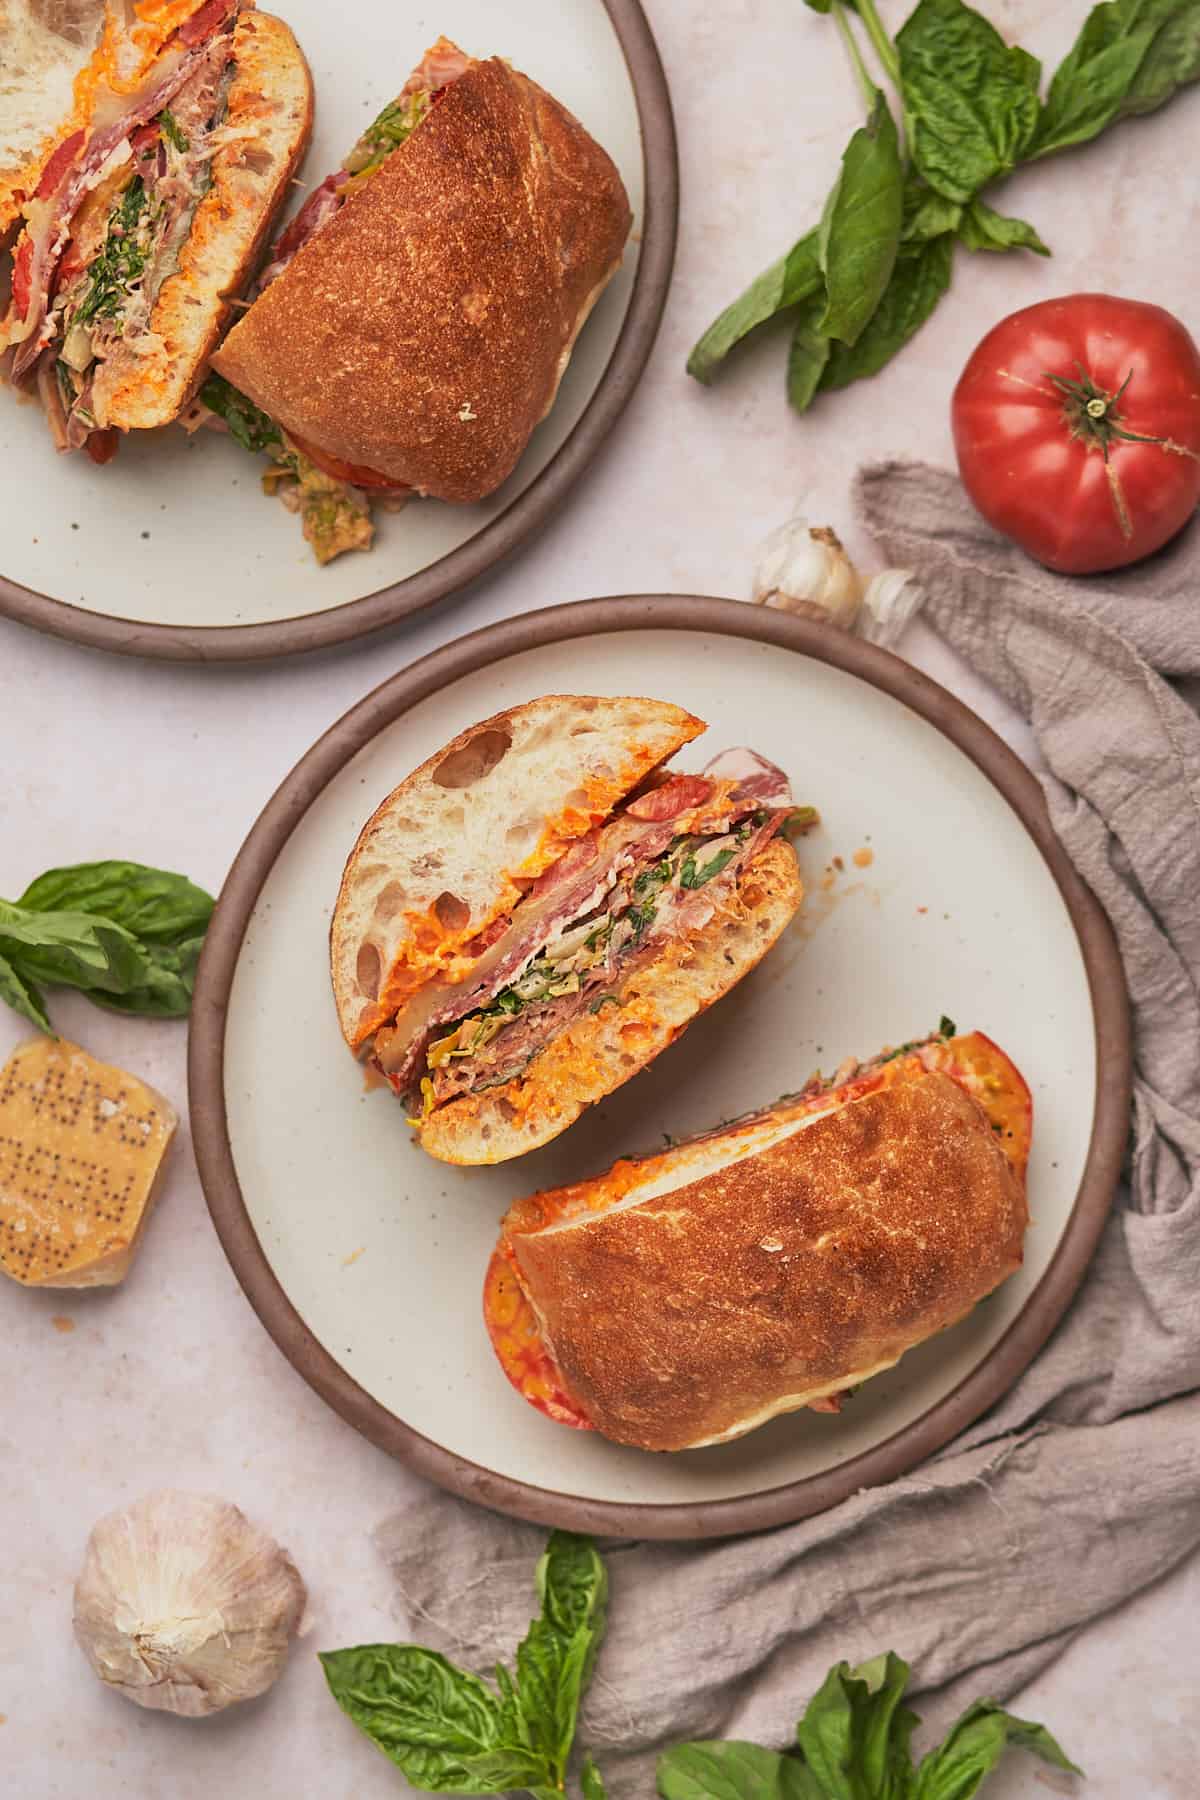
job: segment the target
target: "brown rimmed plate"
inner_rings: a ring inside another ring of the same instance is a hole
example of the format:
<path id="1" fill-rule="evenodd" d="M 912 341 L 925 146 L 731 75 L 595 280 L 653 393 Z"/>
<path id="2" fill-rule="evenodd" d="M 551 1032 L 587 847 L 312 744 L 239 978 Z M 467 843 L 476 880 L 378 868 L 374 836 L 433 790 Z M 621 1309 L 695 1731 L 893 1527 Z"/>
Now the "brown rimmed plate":
<path id="1" fill-rule="evenodd" d="M 487 0 L 443 0 L 433 25 L 406 19 L 384 0 L 360 0 L 351 34 L 339 9 L 314 0 L 280 0 L 274 8 L 292 25 L 311 63 L 318 99 L 316 132 L 302 172 L 309 185 L 338 164 L 368 118 L 385 103 L 438 29 L 478 55 L 503 54 L 563 100 L 615 158 L 630 195 L 635 224 L 624 262 L 582 332 L 557 399 L 508 483 L 478 507 L 415 503 L 398 515 L 379 514 L 376 547 L 318 568 L 293 516 L 258 491 L 264 460 L 207 431 L 189 440 L 180 430 L 127 436 L 114 463 L 98 470 L 83 456 L 56 456 L 39 409 L 4 396 L 0 411 L 0 457 L 6 474 L 0 506 L 4 548 L 0 614 L 93 647 L 148 657 L 208 661 L 273 657 L 326 647 L 373 632 L 457 592 L 513 552 L 548 520 L 596 454 L 637 385 L 657 332 L 675 255 L 678 179 L 670 98 L 656 46 L 638 0 L 581 0 L 567 8 L 546 0 L 510 0 L 501 18 Z"/>
<path id="2" fill-rule="evenodd" d="M 1106 1216 L 1126 1137 L 1130 1083 L 1130 1030 L 1120 963 L 1105 918 L 1055 842 L 1035 779 L 987 726 L 946 691 L 892 655 L 818 625 L 729 600 L 655 596 L 595 600 L 526 615 L 465 637 L 395 676 L 338 721 L 286 778 L 236 857 L 208 936 L 196 991 L 190 1049 L 191 1129 L 216 1230 L 253 1307 L 294 1367 L 352 1426 L 427 1477 L 479 1502 L 545 1523 L 630 1537 L 695 1538 L 767 1527 L 807 1515 L 911 1468 L 996 1401 L 1042 1345 L 1080 1282 Z M 799 847 L 809 897 L 798 920 L 758 970 L 649 1069 L 540 1153 L 494 1169 L 448 1169 L 413 1147 L 401 1109 L 387 1091 L 369 1092 L 339 1039 L 328 982 L 326 931 L 343 862 L 363 820 L 390 786 L 465 726 L 503 706 L 550 691 L 649 693 L 680 702 L 710 721 L 707 736 L 680 760 L 695 767 L 722 746 L 748 742 L 790 770 L 796 800 L 818 804 L 824 824 Z M 840 1417 L 795 1413 L 732 1445 L 670 1457 L 646 1456 L 546 1422 L 511 1391 L 491 1355 L 478 1311 L 483 1271 L 499 1216 L 516 1195 L 602 1169 L 618 1154 L 705 1127 L 797 1086 L 812 1069 L 932 1029 L 942 1012 L 999 1040 L 1027 1074 L 1036 1102 L 1026 1266 L 966 1320 L 864 1387 Z"/>

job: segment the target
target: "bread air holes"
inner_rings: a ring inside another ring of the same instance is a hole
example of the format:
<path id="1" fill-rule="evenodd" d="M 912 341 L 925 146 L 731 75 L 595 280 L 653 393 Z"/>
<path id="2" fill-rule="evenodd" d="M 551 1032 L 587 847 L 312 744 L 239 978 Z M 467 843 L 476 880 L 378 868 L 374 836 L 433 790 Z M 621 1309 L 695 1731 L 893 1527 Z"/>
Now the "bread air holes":
<path id="1" fill-rule="evenodd" d="M 476 784 L 492 772 L 511 747 L 511 735 L 506 728 L 489 727 L 475 733 L 468 741 L 445 757 L 432 772 L 432 779 L 435 784 L 448 789 L 464 789 Z"/>
<path id="2" fill-rule="evenodd" d="M 382 978 L 382 959 L 379 949 L 374 943 L 367 941 L 359 949 L 356 961 L 356 976 L 359 992 L 364 996 L 372 1000 L 377 1000 Z"/>
<path id="3" fill-rule="evenodd" d="M 403 910 L 408 898 L 406 891 L 398 881 L 392 880 L 386 884 L 377 897 L 374 905 L 373 920 L 382 926 L 388 924 Z"/>
<path id="4" fill-rule="evenodd" d="M 458 896 L 448 891 L 444 891 L 432 902 L 432 909 L 439 922 L 448 933 L 457 933 L 463 931 L 470 921 L 470 906 Z"/>
<path id="5" fill-rule="evenodd" d="M 525 815 L 510 825 L 505 834 L 505 844 L 513 851 L 528 854 L 536 847 L 542 831 L 542 820 L 540 816 Z"/>

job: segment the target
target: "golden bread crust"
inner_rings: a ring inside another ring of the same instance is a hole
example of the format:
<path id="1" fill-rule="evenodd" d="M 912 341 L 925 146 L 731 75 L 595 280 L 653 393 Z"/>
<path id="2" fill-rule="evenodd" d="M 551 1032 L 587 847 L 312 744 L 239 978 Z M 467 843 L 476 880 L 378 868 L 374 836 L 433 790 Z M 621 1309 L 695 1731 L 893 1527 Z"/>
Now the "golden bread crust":
<path id="1" fill-rule="evenodd" d="M 566 1386 L 598 1429 L 615 1440 L 650 1450 L 678 1450 L 732 1435 L 895 1361 L 905 1350 L 960 1318 L 1020 1265 L 1028 1215 L 1025 1195 L 979 1105 L 949 1076 L 931 1073 L 873 1093 L 824 1115 L 772 1148 L 651 1199 L 555 1230 L 521 1230 L 535 1214 L 528 1206 L 514 1210 L 505 1225 L 521 1278 Z"/>
<path id="2" fill-rule="evenodd" d="M 632 219 L 623 184 L 610 158 L 562 106 L 526 77 L 495 58 L 474 64 L 450 86 L 426 120 L 299 253 L 230 332 L 213 365 L 289 431 L 330 454 L 447 501 L 475 502 L 501 485 L 550 404 L 580 321 L 619 262 Z"/>

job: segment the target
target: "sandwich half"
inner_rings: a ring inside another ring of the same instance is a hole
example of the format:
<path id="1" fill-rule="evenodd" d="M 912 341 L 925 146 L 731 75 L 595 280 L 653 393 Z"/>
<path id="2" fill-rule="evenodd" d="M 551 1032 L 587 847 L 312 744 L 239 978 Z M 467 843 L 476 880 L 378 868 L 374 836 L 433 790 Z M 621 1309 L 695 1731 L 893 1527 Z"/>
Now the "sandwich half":
<path id="1" fill-rule="evenodd" d="M 119 432 L 161 426 L 175 419 L 195 391 L 236 296 L 249 277 L 311 130 L 312 92 L 308 67 L 288 26 L 244 0 L 215 0 L 164 7 L 141 0 L 140 58 L 129 71 L 114 59 L 112 30 L 76 84 L 74 109 L 20 204 L 23 227 L 14 247 L 11 300 L 0 334 L 10 380 L 37 390 L 58 449 L 84 448 L 100 463 L 115 453 Z"/>
<path id="2" fill-rule="evenodd" d="M 521 1395 L 551 1419 L 650 1451 L 690 1450 L 735 1439 L 780 1413 L 806 1407 L 836 1413 L 846 1392 L 897 1362 L 906 1350 L 957 1321 L 1020 1266 L 1028 1215 L 1024 1186 L 1033 1112 L 1028 1088 L 1009 1058 L 981 1033 L 958 1036 L 946 1020 L 943 1034 L 843 1069 L 765 1110 L 651 1156 L 619 1162 L 606 1174 L 521 1201 L 507 1215 L 485 1281 L 484 1319 L 501 1366 Z"/>
<path id="3" fill-rule="evenodd" d="M 342 1035 L 404 1099 L 421 1147 L 443 1160 L 463 1164 L 497 1163 L 542 1145 L 658 1055 L 692 1020 L 753 968 L 790 921 L 803 895 L 794 852 L 780 832 L 794 813 L 787 777 L 750 751 L 727 751 L 698 776 L 668 772 L 663 762 L 704 729 L 701 720 L 670 704 L 648 699 L 548 696 L 502 712 L 461 734 L 392 792 L 366 824 L 346 865 L 330 928 L 332 981 Z"/>
<path id="4" fill-rule="evenodd" d="M 474 502 L 495 490 L 514 467 L 533 429 L 551 406 L 581 325 L 620 262 L 632 219 L 626 193 L 614 163 L 572 115 L 540 87 L 497 57 L 476 61 L 442 38 L 333 174 L 320 185 L 273 249 L 254 301 L 213 358 L 214 369 L 325 476 L 371 492 L 428 494 L 452 502 Z M 205 399 L 216 411 L 234 405 L 218 386 Z"/>

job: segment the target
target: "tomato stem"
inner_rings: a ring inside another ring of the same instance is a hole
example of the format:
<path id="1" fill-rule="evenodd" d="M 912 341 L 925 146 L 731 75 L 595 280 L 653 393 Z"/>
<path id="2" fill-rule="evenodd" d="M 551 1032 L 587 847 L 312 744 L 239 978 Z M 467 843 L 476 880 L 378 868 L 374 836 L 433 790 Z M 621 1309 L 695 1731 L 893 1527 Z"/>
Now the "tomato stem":
<path id="1" fill-rule="evenodd" d="M 1072 435 L 1099 451 L 1107 464 L 1112 440 L 1155 444 L 1167 450 L 1172 447 L 1166 440 L 1131 431 L 1124 426 L 1118 407 L 1132 379 L 1132 368 L 1114 394 L 1099 388 L 1082 364 L 1076 363 L 1078 380 L 1043 371 L 1044 378 L 1051 382 L 1065 397 L 1063 412 Z"/>

